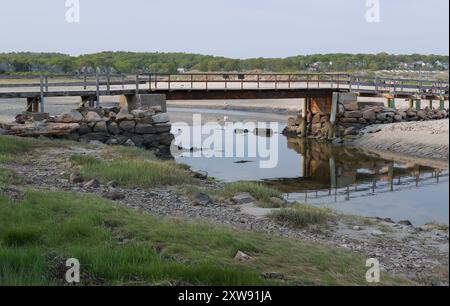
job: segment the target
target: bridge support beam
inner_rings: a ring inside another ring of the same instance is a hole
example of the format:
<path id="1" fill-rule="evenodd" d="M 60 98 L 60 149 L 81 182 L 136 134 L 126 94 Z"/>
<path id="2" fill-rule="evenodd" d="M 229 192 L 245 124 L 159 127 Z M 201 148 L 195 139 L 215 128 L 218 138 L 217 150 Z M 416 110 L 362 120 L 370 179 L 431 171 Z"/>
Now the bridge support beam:
<path id="1" fill-rule="evenodd" d="M 308 117 L 308 99 L 304 99 L 303 103 L 302 112 L 301 131 L 300 130 L 302 139 L 307 137 Z"/>
<path id="2" fill-rule="evenodd" d="M 142 108 L 160 106 L 162 112 L 167 112 L 167 108 L 166 97 L 164 94 L 141 94 L 137 95 L 126 95 L 120 97 L 120 107 L 127 107 L 129 111 Z"/>
<path id="3" fill-rule="evenodd" d="M 429 109 L 432 110 L 433 108 L 433 101 L 431 98 L 429 101 Z"/>
<path id="4" fill-rule="evenodd" d="M 26 110 L 27 112 L 31 112 L 35 113 L 39 112 L 40 106 L 40 98 L 38 97 L 34 97 L 36 98 L 27 98 L 27 106 Z"/>
<path id="5" fill-rule="evenodd" d="M 423 101 L 420 99 L 416 99 L 415 102 L 416 110 L 419 111 L 422 109 L 421 102 Z"/>
<path id="6" fill-rule="evenodd" d="M 440 106 L 439 107 L 441 111 L 445 109 L 445 101 L 442 97 L 440 101 Z"/>
<path id="7" fill-rule="evenodd" d="M 396 108 L 395 98 L 388 98 L 388 107 L 394 109 Z"/>
<path id="8" fill-rule="evenodd" d="M 410 109 L 414 108 L 414 99 L 409 99 L 409 108 L 412 108 Z"/>

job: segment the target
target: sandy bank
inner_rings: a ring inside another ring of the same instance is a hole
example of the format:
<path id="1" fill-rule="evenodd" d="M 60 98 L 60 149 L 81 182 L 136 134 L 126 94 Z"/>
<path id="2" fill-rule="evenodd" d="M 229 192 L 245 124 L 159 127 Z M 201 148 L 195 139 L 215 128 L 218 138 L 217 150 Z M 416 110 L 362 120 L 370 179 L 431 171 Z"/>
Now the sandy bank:
<path id="1" fill-rule="evenodd" d="M 449 156 L 449 119 L 444 120 L 417 122 L 410 122 L 371 126 L 362 131 L 364 135 L 353 142 L 355 146 L 370 150 L 385 151 L 392 153 L 396 153 L 421 158 L 431 159 L 448 162 Z"/>

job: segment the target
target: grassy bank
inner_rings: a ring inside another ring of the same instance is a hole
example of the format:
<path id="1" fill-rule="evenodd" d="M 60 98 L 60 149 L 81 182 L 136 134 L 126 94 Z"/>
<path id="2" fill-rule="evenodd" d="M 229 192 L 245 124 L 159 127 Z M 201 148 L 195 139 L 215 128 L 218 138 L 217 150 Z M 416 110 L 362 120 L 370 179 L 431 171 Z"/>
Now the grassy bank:
<path id="1" fill-rule="evenodd" d="M 83 284 L 113 285 L 140 284 L 254 285 L 275 284 L 315 285 L 365 285 L 365 269 L 363 259 L 351 253 L 333 248 L 237 230 L 201 222 L 192 222 L 174 219 L 159 219 L 120 207 L 112 203 L 94 196 L 71 193 L 55 193 L 28 191 L 22 203 L 13 202 L 4 196 L 0 196 L 0 285 L 62 285 L 65 268 L 64 259 L 77 258 L 81 263 Z M 239 262 L 233 258 L 239 249 L 254 258 L 246 262 Z M 285 281 L 267 279 L 261 276 L 263 272 L 276 272 L 284 276 Z M 391 278 L 384 278 L 385 284 L 396 284 Z"/>

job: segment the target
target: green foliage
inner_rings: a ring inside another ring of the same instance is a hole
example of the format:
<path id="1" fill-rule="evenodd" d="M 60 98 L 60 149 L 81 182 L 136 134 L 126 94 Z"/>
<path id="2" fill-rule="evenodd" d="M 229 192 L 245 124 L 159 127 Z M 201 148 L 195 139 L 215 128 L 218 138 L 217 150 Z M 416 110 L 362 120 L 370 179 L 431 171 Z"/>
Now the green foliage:
<path id="1" fill-rule="evenodd" d="M 68 55 L 53 53 L 0 53 L 0 63 L 13 65 L 15 73 L 47 72 L 52 73 L 73 73 L 81 71 L 86 68 L 98 68 L 108 71 L 126 73 L 146 72 L 169 73 L 176 73 L 178 68 L 184 68 L 191 71 L 210 72 L 228 72 L 251 71 L 278 72 L 300 72 L 315 66 L 318 72 L 339 71 L 348 71 L 388 69 L 398 69 L 400 64 L 411 64 L 420 61 L 433 65 L 438 61 L 445 63 L 449 62 L 449 56 L 415 54 L 409 55 L 394 55 L 385 53 L 373 54 L 320 54 L 282 58 L 269 58 L 235 59 L 195 54 L 179 53 L 145 53 L 123 52 L 104 52 L 100 53 L 72 57 Z M 445 67 L 425 67 L 425 69 L 445 70 Z"/>
<path id="2" fill-rule="evenodd" d="M 73 155 L 70 160 L 75 164 L 81 166 L 81 172 L 84 178 L 91 179 L 97 179 L 105 183 L 109 181 L 116 181 L 120 186 L 135 187 L 151 187 L 155 186 L 183 184 L 191 182 L 192 178 L 187 174 L 183 168 L 172 162 L 156 161 L 151 161 L 133 158 L 128 158 L 116 159 L 110 162 L 106 162 L 91 156 L 83 155 Z"/>
<path id="3" fill-rule="evenodd" d="M 308 205 L 302 205 L 298 204 L 291 208 L 278 210 L 273 212 L 270 217 L 275 221 L 282 224 L 286 224 L 293 227 L 298 228 L 303 228 L 312 225 L 323 224 L 329 221 L 334 220 L 336 216 L 334 212 L 330 209 L 326 208 L 320 208 Z"/>

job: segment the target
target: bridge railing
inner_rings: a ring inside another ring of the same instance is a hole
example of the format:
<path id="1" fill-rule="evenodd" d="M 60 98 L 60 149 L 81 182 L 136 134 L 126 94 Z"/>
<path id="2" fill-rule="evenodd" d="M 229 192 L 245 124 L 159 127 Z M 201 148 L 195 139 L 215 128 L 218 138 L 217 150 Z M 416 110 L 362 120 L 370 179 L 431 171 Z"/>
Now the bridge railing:
<path id="1" fill-rule="evenodd" d="M 348 88 L 350 77 L 348 74 L 272 74 L 216 73 L 193 73 L 191 74 L 153 74 L 149 75 L 151 90 L 164 89 L 174 90 L 179 89 L 201 89 L 205 90 L 214 89 L 284 89 L 307 88 Z"/>
<path id="2" fill-rule="evenodd" d="M 351 91 L 376 93 L 448 95 L 449 87 L 449 82 L 436 82 L 424 80 L 385 78 L 380 78 L 339 73 L 309 74 L 234 73 L 204 73 L 170 74 L 147 73 L 138 75 L 116 74 L 88 74 L 66 75 L 0 75 L 0 96 L 5 96 L 5 92 L 9 93 L 20 92 L 42 92 L 44 96 L 50 92 L 72 92 L 93 91 L 108 95 L 113 90 L 134 90 L 138 92 L 144 90 L 152 91 L 165 90 L 243 90 L 248 89 L 261 90 L 268 89 L 272 90 L 293 89 L 347 89 Z"/>

